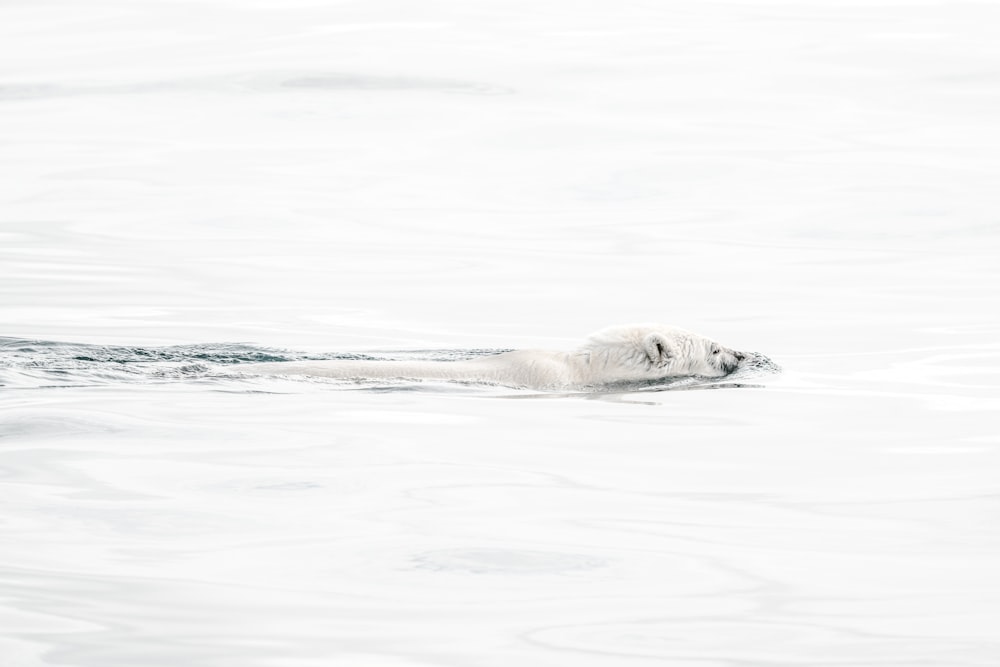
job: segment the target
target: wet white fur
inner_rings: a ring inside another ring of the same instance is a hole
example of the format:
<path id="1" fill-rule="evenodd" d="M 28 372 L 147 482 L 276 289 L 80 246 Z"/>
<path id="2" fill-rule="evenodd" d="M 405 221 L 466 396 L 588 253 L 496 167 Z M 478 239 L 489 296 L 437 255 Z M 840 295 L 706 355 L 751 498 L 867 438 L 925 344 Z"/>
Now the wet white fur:
<path id="1" fill-rule="evenodd" d="M 265 363 L 241 365 L 238 369 L 257 374 L 288 375 L 306 375 L 348 379 L 412 378 L 471 381 L 535 389 L 573 389 L 618 382 L 639 381 L 688 376 L 720 377 L 734 370 L 744 355 L 699 335 L 678 328 L 655 324 L 610 327 L 592 334 L 577 349 L 567 352 L 540 350 L 519 350 L 464 361 L 389 361 L 339 360 Z"/>

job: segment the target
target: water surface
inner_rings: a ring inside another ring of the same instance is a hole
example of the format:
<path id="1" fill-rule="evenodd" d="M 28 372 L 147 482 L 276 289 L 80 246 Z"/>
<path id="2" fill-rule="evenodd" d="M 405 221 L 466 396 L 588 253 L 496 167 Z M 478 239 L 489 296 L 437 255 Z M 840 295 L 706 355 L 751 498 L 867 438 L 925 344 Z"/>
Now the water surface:
<path id="1" fill-rule="evenodd" d="M 998 526 L 1000 342 L 997 196 L 1000 47 L 994 4 L 895 1 L 762 3 L 460 2 L 102 2 L 83 5 L 46 0 L 0 7 L 0 551 L 0 657 L 14 667 L 560 666 L 993 667 L 1000 662 L 1000 530 Z M 673 324 L 775 359 L 785 373 L 711 391 L 664 391 L 662 387 L 566 394 L 429 383 L 356 385 L 239 375 L 239 362 L 403 353 L 438 359 L 513 348 L 566 349 L 602 326 L 652 320 Z"/>

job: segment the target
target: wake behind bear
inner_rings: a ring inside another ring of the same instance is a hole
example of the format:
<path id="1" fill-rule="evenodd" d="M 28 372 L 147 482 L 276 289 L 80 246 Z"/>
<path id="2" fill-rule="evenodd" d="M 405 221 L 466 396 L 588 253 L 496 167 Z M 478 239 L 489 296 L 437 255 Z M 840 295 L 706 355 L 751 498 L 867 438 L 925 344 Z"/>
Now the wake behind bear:
<path id="1" fill-rule="evenodd" d="M 409 379 L 465 381 L 541 390 L 590 388 L 603 385 L 697 376 L 717 378 L 731 374 L 753 355 L 727 348 L 712 340 L 679 328 L 655 324 L 610 327 L 592 334 L 577 348 L 571 351 L 517 350 L 469 360 L 453 361 L 327 360 L 322 361 L 261 363 L 241 365 L 240 370 L 255 374 L 274 375 L 302 375 L 346 379 Z"/>

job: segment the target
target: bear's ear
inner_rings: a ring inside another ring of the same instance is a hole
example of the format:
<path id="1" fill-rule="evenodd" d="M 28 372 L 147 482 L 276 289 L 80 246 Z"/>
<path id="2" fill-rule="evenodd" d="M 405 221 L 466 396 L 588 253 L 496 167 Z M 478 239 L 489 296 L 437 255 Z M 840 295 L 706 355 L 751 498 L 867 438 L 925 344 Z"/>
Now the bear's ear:
<path id="1" fill-rule="evenodd" d="M 643 348 L 650 362 L 655 366 L 664 366 L 669 362 L 673 355 L 670 345 L 666 337 L 659 333 L 654 332 L 647 335 L 643 341 Z"/>

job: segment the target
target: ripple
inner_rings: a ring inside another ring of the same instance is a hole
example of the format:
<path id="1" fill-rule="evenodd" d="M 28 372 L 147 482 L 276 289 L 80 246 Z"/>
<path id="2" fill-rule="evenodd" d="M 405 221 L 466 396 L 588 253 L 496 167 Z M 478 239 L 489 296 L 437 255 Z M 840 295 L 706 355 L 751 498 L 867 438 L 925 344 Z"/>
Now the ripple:
<path id="1" fill-rule="evenodd" d="M 511 89 L 482 83 L 448 79 L 399 76 L 375 76 L 333 72 L 288 78 L 280 82 L 280 86 L 286 88 L 322 91 L 416 91 L 481 95 L 503 95 L 513 93 Z"/>
<path id="2" fill-rule="evenodd" d="M 216 77 L 171 79 L 107 85 L 60 85 L 44 82 L 0 85 L 0 102 L 5 102 L 87 96 L 145 95 L 188 93 L 272 93 L 305 92 L 326 93 L 349 92 L 395 92 L 399 93 L 416 92 L 489 96 L 508 95 L 515 93 L 511 88 L 482 82 L 432 77 L 418 77 L 399 75 L 374 75 L 346 72 L 314 72 L 230 74 Z"/>
<path id="3" fill-rule="evenodd" d="M 419 360 L 452 361 L 496 354 L 508 350 L 483 348 L 397 351 L 387 351 L 376 353 L 311 353 L 239 343 L 211 343 L 155 347 L 82 344 L 30 339 L 0 338 L 0 386 L 23 388 L 91 386 L 128 383 L 201 382 L 226 383 L 244 383 L 248 377 L 240 371 L 240 364 L 251 363 L 326 360 Z M 321 385 L 359 388 L 360 382 L 321 382 Z M 422 386 L 413 383 L 388 386 L 390 390 L 404 390 Z M 301 384 L 316 384 L 316 378 L 302 378 Z M 379 387 L 386 388 L 386 382 L 379 380 Z"/>
<path id="4" fill-rule="evenodd" d="M 459 572 L 475 574 L 501 574 L 524 575 L 555 574 L 599 568 L 607 566 L 608 562 L 602 559 L 583 555 L 542 551 L 503 549 L 452 549 L 426 552 L 412 558 L 416 568 L 445 572 Z"/>

